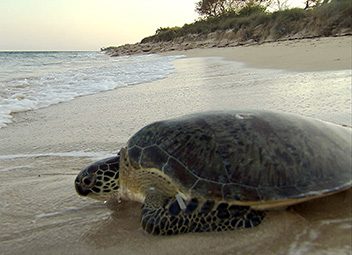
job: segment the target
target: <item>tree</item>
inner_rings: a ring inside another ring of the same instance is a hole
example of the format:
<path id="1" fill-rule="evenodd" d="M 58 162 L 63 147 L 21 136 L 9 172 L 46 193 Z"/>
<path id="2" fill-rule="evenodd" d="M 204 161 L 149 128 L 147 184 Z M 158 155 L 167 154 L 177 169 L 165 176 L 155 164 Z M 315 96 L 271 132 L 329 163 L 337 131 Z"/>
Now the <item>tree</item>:
<path id="1" fill-rule="evenodd" d="M 305 10 L 311 8 L 315 7 L 320 5 L 322 1 L 320 0 L 305 0 L 305 8 L 304 8 Z M 324 2 L 326 2 L 325 0 Z"/>
<path id="2" fill-rule="evenodd" d="M 232 5 L 235 0 L 202 0 L 196 3 L 196 11 L 202 16 L 213 16 L 211 17 L 217 16 L 223 13 L 232 9 Z"/>
<path id="3" fill-rule="evenodd" d="M 290 8 L 289 7 L 288 2 L 290 0 L 274 0 L 271 6 L 272 8 L 280 11 L 286 9 Z"/>
<path id="4" fill-rule="evenodd" d="M 224 14 L 228 12 L 238 12 L 243 8 L 247 6 L 252 6 L 265 5 L 266 8 L 271 1 L 272 0 L 201 0 L 196 3 L 196 6 L 195 10 L 202 16 L 211 17 L 215 17 Z"/>

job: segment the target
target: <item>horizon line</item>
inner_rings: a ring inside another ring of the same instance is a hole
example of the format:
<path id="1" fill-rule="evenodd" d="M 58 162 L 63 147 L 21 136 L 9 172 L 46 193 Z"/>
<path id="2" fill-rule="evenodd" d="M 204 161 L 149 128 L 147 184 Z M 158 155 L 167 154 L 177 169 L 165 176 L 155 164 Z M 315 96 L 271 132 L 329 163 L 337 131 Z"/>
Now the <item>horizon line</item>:
<path id="1" fill-rule="evenodd" d="M 0 53 L 46 53 L 63 52 L 99 52 L 102 50 L 0 50 Z"/>

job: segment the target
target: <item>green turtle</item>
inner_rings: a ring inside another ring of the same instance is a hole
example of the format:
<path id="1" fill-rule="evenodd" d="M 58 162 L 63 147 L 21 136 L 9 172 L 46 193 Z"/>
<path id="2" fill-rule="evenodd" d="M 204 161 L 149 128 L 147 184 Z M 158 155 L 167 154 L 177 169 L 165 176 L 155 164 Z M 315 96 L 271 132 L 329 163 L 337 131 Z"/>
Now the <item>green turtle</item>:
<path id="1" fill-rule="evenodd" d="M 133 135 L 116 156 L 96 162 L 81 171 L 75 181 L 76 190 L 80 195 L 104 200 L 117 196 L 122 199 L 134 200 L 142 203 L 141 224 L 144 231 L 157 235 L 169 235 L 190 232 L 222 231 L 258 226 L 265 216 L 265 211 L 272 208 L 284 207 L 312 199 L 332 194 L 350 188 L 352 184 L 351 161 L 351 128 L 296 115 L 278 112 L 249 110 L 245 111 L 207 112 L 156 122 L 146 126 Z"/>

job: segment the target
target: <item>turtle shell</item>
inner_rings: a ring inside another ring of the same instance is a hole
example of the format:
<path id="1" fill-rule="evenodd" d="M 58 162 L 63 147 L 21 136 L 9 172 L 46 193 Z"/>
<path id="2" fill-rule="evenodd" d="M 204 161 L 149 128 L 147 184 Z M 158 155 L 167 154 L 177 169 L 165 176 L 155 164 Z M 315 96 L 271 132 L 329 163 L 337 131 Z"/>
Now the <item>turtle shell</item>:
<path id="1" fill-rule="evenodd" d="M 232 111 L 228 112 L 211 112 L 186 116 L 179 118 L 156 122 L 143 128 L 129 140 L 127 148 L 130 161 L 135 168 L 154 168 L 169 176 L 174 183 L 186 194 L 221 200 L 255 203 L 266 201 L 296 199 L 318 196 L 346 189 L 351 187 L 351 129 L 333 124 L 313 119 L 285 113 L 262 111 Z"/>

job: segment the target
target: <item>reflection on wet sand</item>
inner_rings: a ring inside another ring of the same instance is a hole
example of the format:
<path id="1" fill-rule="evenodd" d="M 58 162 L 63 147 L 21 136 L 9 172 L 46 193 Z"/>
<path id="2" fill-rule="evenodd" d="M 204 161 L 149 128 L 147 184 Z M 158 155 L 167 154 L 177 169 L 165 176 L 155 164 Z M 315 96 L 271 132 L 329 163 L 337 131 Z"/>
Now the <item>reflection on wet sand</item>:
<path id="1" fill-rule="evenodd" d="M 90 226 L 89 230 L 82 235 L 81 241 L 95 249 L 117 249 L 128 250 L 132 255 L 141 253 L 152 254 L 161 249 L 168 254 L 179 254 L 179 252 L 188 250 L 188 254 L 197 254 L 213 250 L 221 254 L 231 253 L 232 254 L 244 254 L 242 252 L 268 254 L 318 254 L 322 252 L 334 254 L 338 252 L 346 252 L 351 239 L 351 207 L 352 189 L 344 192 L 297 205 L 284 210 L 270 211 L 261 225 L 253 229 L 245 229 L 222 233 L 195 233 L 175 236 L 157 237 L 144 233 L 139 224 L 140 214 L 140 204 L 123 200 L 122 204 L 108 205 L 112 211 L 111 216 Z M 339 236 L 344 237 L 337 241 L 333 236 Z"/>

